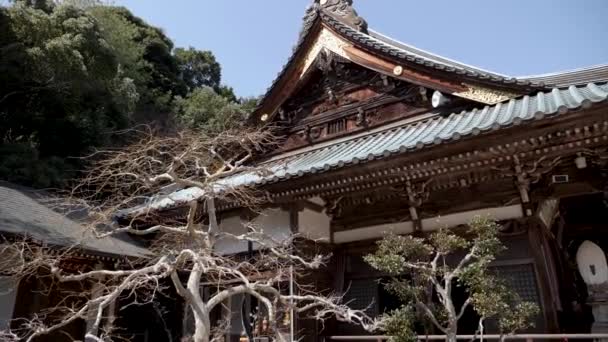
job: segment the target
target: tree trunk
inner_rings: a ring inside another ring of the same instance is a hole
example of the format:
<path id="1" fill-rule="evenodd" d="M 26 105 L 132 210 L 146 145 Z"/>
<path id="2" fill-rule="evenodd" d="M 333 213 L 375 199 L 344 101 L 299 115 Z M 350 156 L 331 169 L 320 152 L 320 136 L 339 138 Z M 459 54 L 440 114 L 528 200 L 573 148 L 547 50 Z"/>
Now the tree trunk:
<path id="1" fill-rule="evenodd" d="M 187 287 L 188 290 L 191 294 L 193 301 L 190 305 L 194 315 L 195 323 L 194 342 L 209 342 L 211 333 L 210 315 L 201 295 L 201 289 L 200 280 L 202 273 L 201 266 L 197 263 L 195 263 L 189 277 Z"/>
<path id="2" fill-rule="evenodd" d="M 446 330 L 446 341 L 449 342 L 457 342 L 457 323 L 458 322 L 449 324 Z"/>
<path id="3" fill-rule="evenodd" d="M 457 333 L 455 329 L 453 330 L 449 330 L 447 334 L 446 335 L 446 341 L 449 342 L 457 342 Z"/>
<path id="4" fill-rule="evenodd" d="M 194 342 L 210 342 L 210 333 L 211 329 L 210 325 L 210 321 L 208 317 L 200 317 L 196 312 L 194 313 L 195 319 L 195 330 L 193 338 Z"/>

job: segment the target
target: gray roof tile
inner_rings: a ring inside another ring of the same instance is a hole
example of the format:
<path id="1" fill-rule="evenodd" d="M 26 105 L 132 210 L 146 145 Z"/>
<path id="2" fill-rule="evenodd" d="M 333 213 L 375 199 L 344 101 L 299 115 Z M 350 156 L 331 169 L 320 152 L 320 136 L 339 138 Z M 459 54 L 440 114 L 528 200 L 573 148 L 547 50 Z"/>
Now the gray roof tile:
<path id="1" fill-rule="evenodd" d="M 320 17 L 323 21 L 332 27 L 338 32 L 346 36 L 351 40 L 370 50 L 372 50 L 391 57 L 395 56 L 407 62 L 411 62 L 438 70 L 455 73 L 469 78 L 487 82 L 509 85 L 517 84 L 515 85 L 541 89 L 546 86 L 540 81 L 536 81 L 532 79 L 518 79 L 488 71 L 443 57 L 414 47 L 397 41 L 370 30 L 369 33 L 360 32 L 346 25 L 330 15 L 321 12 Z"/>
<path id="2" fill-rule="evenodd" d="M 341 168 L 350 165 L 383 158 L 436 145 L 489 131 L 505 128 L 525 122 L 565 114 L 569 111 L 588 107 L 595 103 L 606 102 L 608 98 L 608 85 L 589 84 L 583 87 L 572 86 L 567 89 L 554 89 L 549 92 L 541 92 L 533 96 L 525 96 L 492 106 L 452 114 L 446 117 L 438 113 L 430 115 L 427 119 L 415 122 L 408 121 L 392 124 L 352 137 L 344 138 L 337 141 L 325 143 L 280 155 L 258 165 L 271 173 L 270 177 L 247 172 L 226 178 L 217 183 L 215 191 L 220 191 L 224 188 L 247 185 L 261 185 Z M 156 196 L 150 199 L 149 204 L 134 209 L 129 212 L 172 207 L 204 195 L 201 189 L 187 188 L 168 195 Z"/>
<path id="3" fill-rule="evenodd" d="M 279 81 L 286 73 L 290 66 L 294 63 L 297 53 L 302 47 L 315 24 L 319 19 L 329 25 L 339 33 L 346 37 L 392 58 L 397 58 L 410 63 L 414 63 L 442 71 L 456 73 L 481 81 L 499 83 L 509 85 L 527 86 L 535 88 L 544 88 L 543 82 L 532 79 L 522 78 L 518 79 L 499 74 L 468 65 L 425 51 L 389 38 L 371 30 L 367 33 L 360 32 L 343 23 L 334 17 L 323 12 L 319 6 L 312 6 L 307 9 L 297 43 L 292 54 L 277 75 L 259 102 L 260 106 L 266 97 L 267 98 L 277 85 Z"/>
<path id="4" fill-rule="evenodd" d="M 17 186 L 0 181 L 0 232 L 18 236 L 25 236 L 38 242 L 61 247 L 76 247 L 88 252 L 99 254 L 117 256 L 142 257 L 148 254 L 147 250 L 139 245 L 129 237 L 124 235 L 100 239 L 96 237 L 81 224 L 49 208 L 46 204 L 51 198 L 41 192 Z"/>

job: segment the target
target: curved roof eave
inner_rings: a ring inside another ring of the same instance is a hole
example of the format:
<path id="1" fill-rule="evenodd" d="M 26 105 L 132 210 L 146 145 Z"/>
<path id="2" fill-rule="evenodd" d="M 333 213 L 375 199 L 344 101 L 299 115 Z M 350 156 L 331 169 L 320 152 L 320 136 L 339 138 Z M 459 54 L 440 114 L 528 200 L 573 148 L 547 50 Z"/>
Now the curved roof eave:
<path id="1" fill-rule="evenodd" d="M 268 169 L 269 176 L 245 172 L 222 179 L 215 185 L 217 190 L 242 186 L 260 186 L 291 180 L 313 174 L 318 174 L 397 155 L 435 147 L 469 137 L 500 130 L 530 122 L 562 116 L 571 112 L 608 102 L 608 84 L 597 85 L 592 83 L 582 87 L 571 86 L 566 89 L 555 88 L 550 91 L 525 96 L 479 109 L 475 109 L 445 116 L 438 113 L 426 116 L 422 121 L 408 119 L 350 137 L 301 149 L 277 156 L 259 164 L 259 168 Z M 161 197 L 153 196 L 145 205 L 123 212 L 127 215 L 138 214 L 175 207 L 204 196 L 206 192 L 197 188 L 186 188 Z"/>
<path id="2" fill-rule="evenodd" d="M 561 71 L 535 75 L 521 76 L 516 78 L 524 80 L 530 80 L 538 82 L 542 82 L 552 87 L 567 87 L 571 85 L 582 85 L 590 83 L 597 83 L 608 82 L 608 63 L 604 64 L 601 64 L 585 67 Z"/>
<path id="3" fill-rule="evenodd" d="M 546 88 L 543 83 L 525 79 L 520 79 L 492 72 L 462 63 L 422 50 L 387 37 L 369 29 L 368 33 L 361 32 L 342 22 L 338 19 L 315 6 L 308 9 L 304 17 L 301 31 L 297 42 L 292 53 L 289 58 L 259 101 L 258 106 L 254 111 L 255 114 L 262 108 L 264 103 L 272 93 L 295 61 L 309 37 L 315 25 L 319 20 L 328 26 L 345 39 L 392 59 L 400 60 L 401 62 L 443 73 L 454 75 L 482 83 L 504 87 L 509 87 L 541 89 Z"/>

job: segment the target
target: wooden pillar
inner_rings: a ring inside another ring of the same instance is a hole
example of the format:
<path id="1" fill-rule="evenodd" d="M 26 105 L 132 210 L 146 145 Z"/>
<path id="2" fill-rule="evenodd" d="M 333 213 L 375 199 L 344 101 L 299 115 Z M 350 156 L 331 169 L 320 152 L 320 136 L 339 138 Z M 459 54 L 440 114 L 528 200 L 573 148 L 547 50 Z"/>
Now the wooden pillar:
<path id="1" fill-rule="evenodd" d="M 550 256 L 546 241 L 546 237 L 537 223 L 533 220 L 528 220 L 528 237 L 531 251 L 533 256 L 538 279 L 538 284 L 541 297 L 541 305 L 542 312 L 546 326 L 545 329 L 547 333 L 554 333 L 558 332 L 557 304 L 559 301 L 559 295 L 552 290 L 552 282 L 556 282 L 550 271 L 554 265 L 551 264 L 553 260 Z"/>
<path id="2" fill-rule="evenodd" d="M 93 329 L 94 324 L 97 316 L 97 313 L 99 306 L 95 305 L 90 307 L 87 313 L 86 328 L 85 332 L 88 333 L 97 334 L 97 329 Z M 91 300 L 97 299 L 101 294 L 103 290 L 102 279 L 103 278 L 99 278 L 97 282 L 92 286 L 91 291 Z M 103 266 L 101 264 L 97 264 L 95 267 L 96 270 L 100 270 Z M 85 338 L 85 341 L 89 340 Z"/>

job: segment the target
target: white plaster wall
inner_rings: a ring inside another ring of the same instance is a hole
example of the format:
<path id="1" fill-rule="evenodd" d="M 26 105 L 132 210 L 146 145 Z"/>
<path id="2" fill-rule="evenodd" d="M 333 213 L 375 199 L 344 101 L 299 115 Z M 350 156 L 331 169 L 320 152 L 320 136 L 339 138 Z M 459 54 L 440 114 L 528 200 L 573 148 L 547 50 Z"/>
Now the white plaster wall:
<path id="1" fill-rule="evenodd" d="M 243 234 L 247 232 L 247 227 L 251 225 L 273 239 L 278 241 L 282 241 L 289 237 L 291 233 L 290 216 L 289 212 L 281 209 L 269 209 L 264 211 L 250 223 L 243 222 L 239 215 L 222 219 L 220 226 L 221 231 L 237 235 Z M 216 242 L 216 249 L 219 254 L 226 255 L 247 252 L 249 244 L 245 241 L 238 241 L 229 238 L 225 238 Z M 253 243 L 253 250 L 259 249 L 259 245 Z"/>
<path id="2" fill-rule="evenodd" d="M 288 211 L 279 209 L 268 209 L 264 211 L 251 222 L 254 228 L 260 230 L 266 235 L 277 241 L 283 241 L 291 235 L 290 213 Z M 254 244 L 254 249 L 259 249 L 258 245 Z"/>
<path id="3" fill-rule="evenodd" d="M 454 227 L 462 224 L 466 224 L 476 216 L 489 217 L 497 221 L 520 218 L 524 216 L 522 205 L 512 205 L 514 206 L 492 208 L 488 208 L 476 210 L 457 213 L 422 220 L 422 227 L 423 231 L 435 231 L 443 228 Z"/>
<path id="4" fill-rule="evenodd" d="M 218 253 L 224 255 L 246 252 L 248 248 L 247 242 L 239 241 L 232 239 L 225 238 L 217 241 L 215 247 Z M 233 216 L 222 219 L 220 226 L 220 231 L 238 235 L 246 233 L 246 228 L 241 220 L 240 216 Z"/>
<path id="5" fill-rule="evenodd" d="M 512 206 L 495 208 L 489 208 L 452 214 L 421 220 L 422 230 L 426 232 L 433 231 L 446 227 L 453 227 L 458 225 L 467 223 L 476 216 L 487 216 L 497 220 L 503 220 L 519 218 L 523 217 L 523 210 L 520 204 Z M 382 238 L 387 233 L 391 232 L 397 234 L 409 234 L 414 232 L 414 225 L 412 221 L 393 224 L 389 224 L 367 227 L 333 233 L 333 242 L 338 244 L 359 241 Z"/>
<path id="6" fill-rule="evenodd" d="M 308 209 L 298 212 L 298 225 L 299 233 L 312 240 L 318 240 L 328 242 L 330 241 L 330 226 L 331 220 L 325 213 L 321 213 Z"/>

